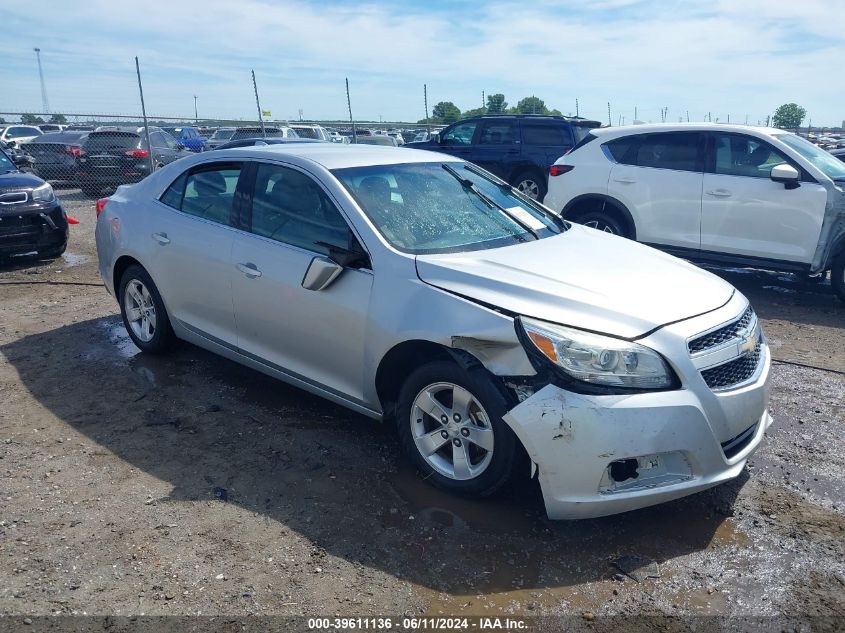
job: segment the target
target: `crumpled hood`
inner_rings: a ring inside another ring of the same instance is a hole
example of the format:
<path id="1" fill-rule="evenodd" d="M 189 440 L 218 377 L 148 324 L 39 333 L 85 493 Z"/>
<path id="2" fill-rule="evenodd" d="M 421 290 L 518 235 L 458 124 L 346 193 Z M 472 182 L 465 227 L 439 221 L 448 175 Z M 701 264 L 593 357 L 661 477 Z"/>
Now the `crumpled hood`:
<path id="1" fill-rule="evenodd" d="M 729 283 L 684 261 L 633 241 L 573 224 L 569 230 L 557 236 L 507 247 L 455 254 L 417 256 L 417 269 L 420 279 L 433 286 L 522 315 L 626 338 L 636 338 L 661 326 L 714 310 L 727 302 L 735 291 Z"/>

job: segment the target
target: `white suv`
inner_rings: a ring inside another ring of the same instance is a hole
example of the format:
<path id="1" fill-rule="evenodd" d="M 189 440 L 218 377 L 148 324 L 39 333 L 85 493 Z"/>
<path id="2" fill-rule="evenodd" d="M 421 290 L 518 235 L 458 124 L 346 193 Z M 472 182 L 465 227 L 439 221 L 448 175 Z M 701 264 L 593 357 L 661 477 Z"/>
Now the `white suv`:
<path id="1" fill-rule="evenodd" d="M 833 287 L 841 299 L 845 300 L 845 164 L 797 135 L 779 129 L 717 124 L 661 124 L 595 129 L 551 167 L 545 205 L 574 221 L 646 243 L 688 259 L 814 274 L 830 270 Z"/>

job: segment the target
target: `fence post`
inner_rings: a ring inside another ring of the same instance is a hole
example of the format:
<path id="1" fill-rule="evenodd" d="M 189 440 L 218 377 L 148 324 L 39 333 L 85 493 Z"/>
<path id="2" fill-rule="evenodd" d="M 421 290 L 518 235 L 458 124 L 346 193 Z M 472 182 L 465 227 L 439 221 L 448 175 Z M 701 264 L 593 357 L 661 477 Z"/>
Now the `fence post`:
<path id="1" fill-rule="evenodd" d="M 254 70 L 252 70 L 252 78 L 254 89 L 258 114 L 263 138 L 266 138 L 266 133 L 259 99 L 256 80 Z"/>
<path id="2" fill-rule="evenodd" d="M 136 66 L 136 70 L 138 81 L 143 120 L 149 160 L 150 166 L 150 174 L 155 170 L 152 146 L 150 140 L 148 124 L 146 113 L 139 64 L 139 60 L 137 56 L 135 58 Z"/>
<path id="3" fill-rule="evenodd" d="M 357 133 L 355 124 L 351 109 L 351 100 L 350 95 L 348 78 L 345 79 L 346 87 L 346 92 L 348 108 L 350 120 L 352 127 L 353 139 L 353 143 L 357 143 Z"/>

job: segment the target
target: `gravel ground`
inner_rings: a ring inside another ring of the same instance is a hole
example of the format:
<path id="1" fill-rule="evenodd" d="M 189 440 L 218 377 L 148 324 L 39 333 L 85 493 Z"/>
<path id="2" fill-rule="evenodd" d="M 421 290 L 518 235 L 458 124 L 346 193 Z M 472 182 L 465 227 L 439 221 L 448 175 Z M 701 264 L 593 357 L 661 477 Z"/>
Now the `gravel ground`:
<path id="1" fill-rule="evenodd" d="M 73 189 L 58 192 L 76 218 L 67 255 L 53 262 L 20 262 L 0 272 L 0 613 L 9 627 L 27 617 L 55 614 L 140 615 L 574 615 L 596 625 L 604 615 L 830 617 L 833 628 L 845 612 L 845 446 L 842 441 L 845 418 L 845 307 L 832 297 L 829 282 L 809 283 L 789 275 L 746 270 L 716 270 L 753 300 L 779 362 L 773 367 L 772 408 L 775 425 L 739 480 L 676 502 L 611 518 L 574 522 L 548 522 L 535 482 L 517 481 L 500 498 L 478 503 L 450 497 L 423 484 L 402 463 L 394 430 L 189 345 L 165 359 L 141 355 L 125 334 L 115 304 L 99 284 L 93 239 L 94 205 Z M 648 563 L 639 582 L 611 564 L 622 557 Z"/>

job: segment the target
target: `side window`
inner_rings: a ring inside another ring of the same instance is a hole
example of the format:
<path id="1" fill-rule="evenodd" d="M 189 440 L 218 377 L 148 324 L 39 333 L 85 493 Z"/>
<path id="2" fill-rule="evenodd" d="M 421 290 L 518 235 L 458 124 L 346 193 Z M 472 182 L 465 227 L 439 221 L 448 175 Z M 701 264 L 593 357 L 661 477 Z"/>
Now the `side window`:
<path id="1" fill-rule="evenodd" d="M 478 123 L 474 121 L 456 125 L 441 136 L 442 145 L 467 145 L 471 144 L 474 133 Z"/>
<path id="2" fill-rule="evenodd" d="M 165 136 L 162 132 L 155 131 L 149 133 L 150 141 L 152 147 L 157 148 L 162 148 L 167 147 Z"/>
<path id="3" fill-rule="evenodd" d="M 714 170 L 715 174 L 764 178 L 769 178 L 772 166 L 789 162 L 787 158 L 777 150 L 763 140 L 736 134 L 716 134 L 714 144 Z"/>
<path id="4" fill-rule="evenodd" d="M 522 136 L 523 144 L 534 146 L 573 146 L 574 140 L 570 128 L 566 125 L 559 123 L 542 121 L 522 120 Z"/>
<path id="5" fill-rule="evenodd" d="M 625 158 L 633 156 L 634 164 L 638 166 L 686 171 L 702 171 L 703 167 L 700 158 L 701 133 L 693 132 L 669 133 L 650 134 L 641 136 L 638 143 L 626 153 Z"/>
<path id="6" fill-rule="evenodd" d="M 481 145 L 507 145 L 516 143 L 518 131 L 515 120 L 505 120 L 503 121 L 488 121 L 483 123 L 478 143 Z"/>
<path id="7" fill-rule="evenodd" d="M 161 202 L 187 214 L 222 224 L 228 225 L 233 210 L 235 192 L 240 175 L 241 167 L 239 163 L 216 163 L 218 164 L 203 165 L 188 172 L 176 179 L 160 198 Z"/>
<path id="8" fill-rule="evenodd" d="M 328 248 L 319 242 L 345 248 L 349 247 L 349 228 L 344 218 L 320 187 L 308 176 L 292 169 L 268 164 L 258 164 L 252 207 L 252 219 L 251 232 L 257 235 L 323 254 L 328 254 Z"/>

